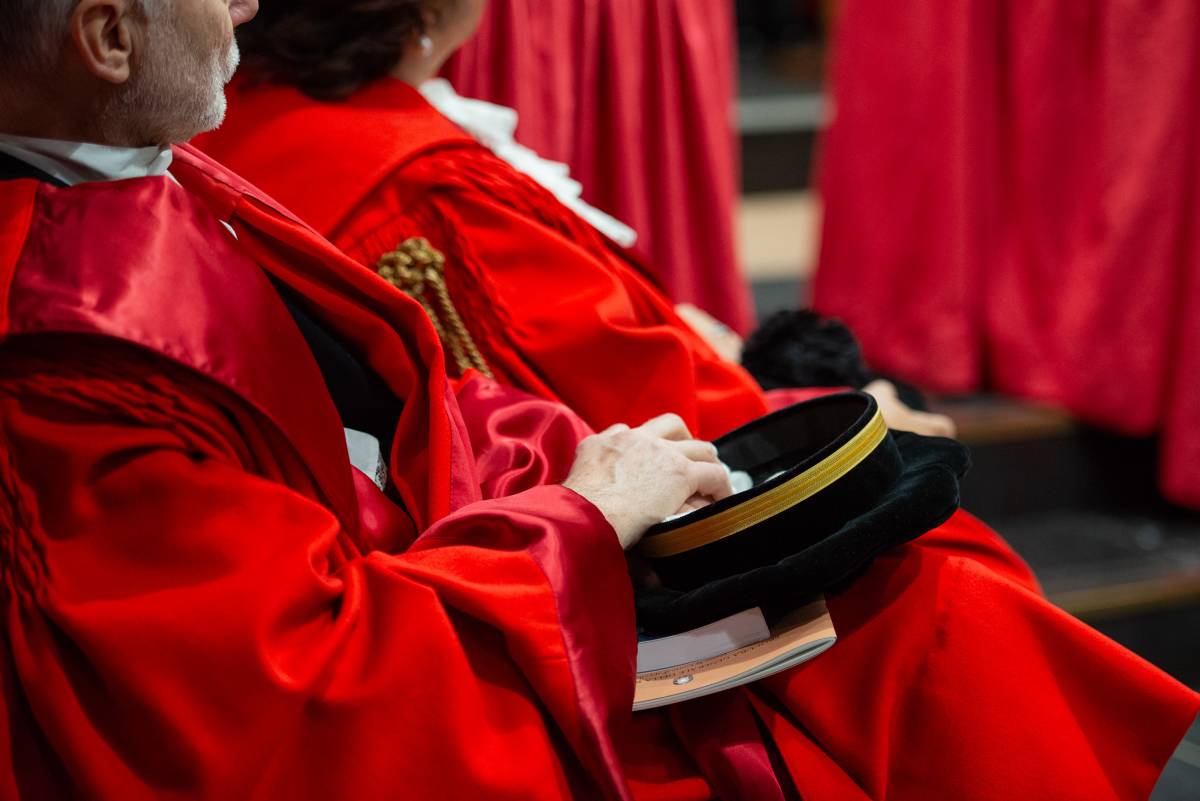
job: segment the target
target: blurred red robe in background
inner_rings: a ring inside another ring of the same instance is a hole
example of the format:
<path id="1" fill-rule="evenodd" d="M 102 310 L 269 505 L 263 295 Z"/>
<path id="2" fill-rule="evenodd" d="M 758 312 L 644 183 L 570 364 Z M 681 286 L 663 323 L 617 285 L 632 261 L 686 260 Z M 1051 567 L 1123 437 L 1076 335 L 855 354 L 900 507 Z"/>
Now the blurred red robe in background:
<path id="1" fill-rule="evenodd" d="M 1062 405 L 1084 419 L 1128 435 L 1163 435 L 1162 490 L 1174 501 L 1200 507 L 1200 435 L 1190 423 L 1200 414 L 1200 236 L 1195 186 L 1200 185 L 1200 60 L 1200 5 L 1184 0 L 1137 4 L 903 4 L 847 0 L 839 17 L 832 74 L 837 113 L 825 139 L 822 182 L 826 213 L 820 268 L 814 287 L 817 310 L 843 318 L 856 333 L 872 366 L 941 392 L 969 392 L 985 388 Z"/>
<path id="2" fill-rule="evenodd" d="M 636 249 L 647 256 L 673 301 L 694 303 L 744 334 L 753 326 L 752 304 L 737 261 L 735 224 L 739 166 L 731 112 L 735 94 L 736 46 L 732 4 L 729 0 L 666 0 L 603 0 L 599 2 L 544 3 L 533 0 L 491 0 L 478 34 L 449 63 L 445 73 L 460 94 L 515 108 L 521 117 L 516 139 L 544 157 L 568 163 L 588 202 L 634 227 L 640 238 Z"/>

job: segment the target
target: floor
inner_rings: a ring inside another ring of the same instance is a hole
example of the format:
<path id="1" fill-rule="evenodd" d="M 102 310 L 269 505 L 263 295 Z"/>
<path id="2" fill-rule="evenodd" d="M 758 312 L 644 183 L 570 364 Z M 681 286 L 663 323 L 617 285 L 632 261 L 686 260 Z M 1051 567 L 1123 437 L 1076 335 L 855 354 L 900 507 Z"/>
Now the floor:
<path id="1" fill-rule="evenodd" d="M 1198 801 L 1200 797 L 1200 718 L 1198 718 L 1162 774 L 1149 801 Z"/>

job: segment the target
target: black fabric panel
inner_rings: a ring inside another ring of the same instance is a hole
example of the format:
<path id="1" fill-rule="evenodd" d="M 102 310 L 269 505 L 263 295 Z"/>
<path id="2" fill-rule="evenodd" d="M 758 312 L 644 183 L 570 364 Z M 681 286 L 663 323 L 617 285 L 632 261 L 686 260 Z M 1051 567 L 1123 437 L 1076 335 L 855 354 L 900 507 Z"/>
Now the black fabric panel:
<path id="1" fill-rule="evenodd" d="M 0 153 L 0 181 L 29 179 L 51 184 L 60 188 L 65 188 L 66 184 L 58 179 L 23 161 L 6 153 Z"/>
<path id="2" fill-rule="evenodd" d="M 403 406 L 381 378 L 366 366 L 348 349 L 305 310 L 302 299 L 289 287 L 271 277 L 272 281 L 310 348 L 344 426 L 373 435 L 379 440 L 385 460 L 389 453 Z"/>

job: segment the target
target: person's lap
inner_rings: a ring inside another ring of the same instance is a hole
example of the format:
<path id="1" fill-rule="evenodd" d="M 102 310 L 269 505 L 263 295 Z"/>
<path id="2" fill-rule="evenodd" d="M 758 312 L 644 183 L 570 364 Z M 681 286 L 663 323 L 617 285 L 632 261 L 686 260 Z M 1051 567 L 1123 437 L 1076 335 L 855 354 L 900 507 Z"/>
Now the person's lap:
<path id="1" fill-rule="evenodd" d="M 882 798 L 1144 798 L 1197 712 L 1200 698 L 1150 665 L 1045 601 L 1023 565 L 995 534 L 964 514 L 929 535 L 879 558 L 861 578 L 827 600 L 840 641 L 821 657 L 756 685 L 756 707 L 791 767 L 805 799 Z M 859 787 L 858 795 L 846 795 L 849 786 Z"/>
<path id="2" fill-rule="evenodd" d="M 745 694 L 805 799 L 1034 798 L 1125 798 L 1146 795 L 1200 706 L 1196 695 L 1044 600 L 1030 571 L 1000 537 L 970 515 L 960 512 L 939 528 L 876 559 L 860 576 L 826 599 L 840 639 L 832 649 L 812 661 L 751 686 Z M 639 715 L 623 749 L 635 796 L 640 800 L 705 798 L 713 794 L 698 770 L 687 751 L 692 747 L 662 710 Z M 702 698 L 686 717 L 703 726 Z"/>

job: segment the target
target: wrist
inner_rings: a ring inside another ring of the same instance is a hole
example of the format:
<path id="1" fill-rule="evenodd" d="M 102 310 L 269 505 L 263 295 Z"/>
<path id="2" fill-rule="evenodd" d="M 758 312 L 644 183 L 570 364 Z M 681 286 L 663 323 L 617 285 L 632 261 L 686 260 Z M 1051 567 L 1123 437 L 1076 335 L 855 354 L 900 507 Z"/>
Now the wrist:
<path id="1" fill-rule="evenodd" d="M 627 502 L 604 490 L 575 485 L 568 479 L 562 486 L 579 496 L 596 509 L 607 522 L 623 550 L 637 543 L 646 526 L 627 509 Z"/>

